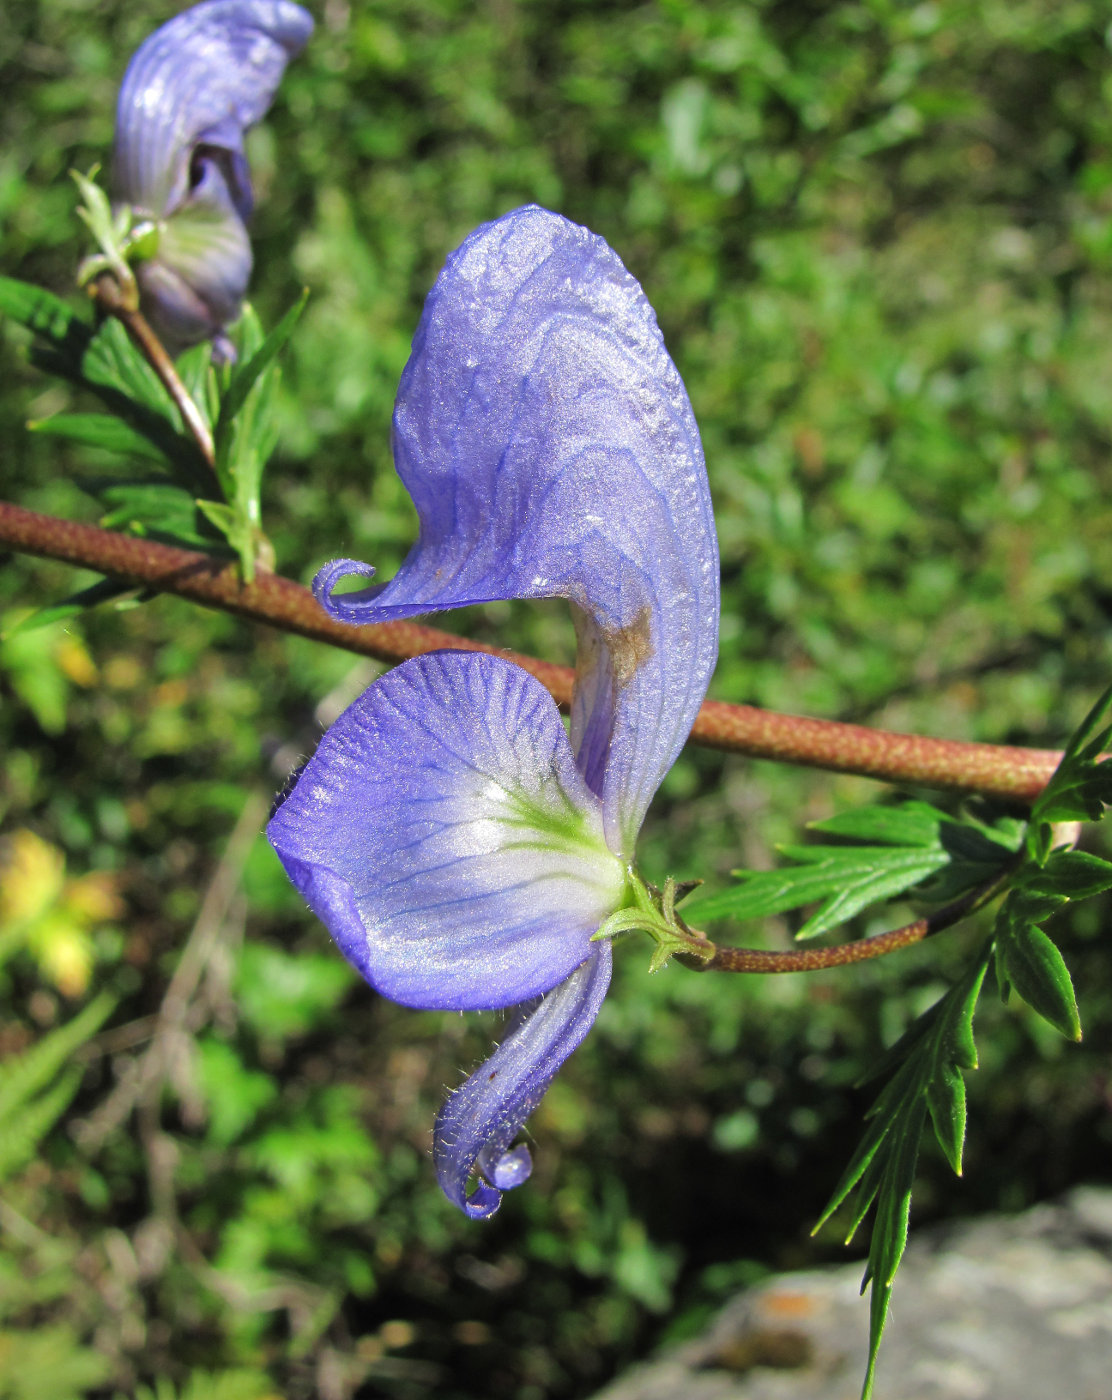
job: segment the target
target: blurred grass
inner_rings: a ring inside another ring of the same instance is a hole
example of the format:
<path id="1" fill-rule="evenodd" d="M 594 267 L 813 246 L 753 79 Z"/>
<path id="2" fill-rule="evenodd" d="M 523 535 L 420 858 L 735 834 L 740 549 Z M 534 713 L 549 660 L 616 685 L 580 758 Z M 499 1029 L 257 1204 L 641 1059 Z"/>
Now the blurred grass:
<path id="1" fill-rule="evenodd" d="M 270 325 L 307 284 L 313 295 L 285 364 L 283 441 L 263 499 L 281 570 L 303 578 L 336 553 L 368 558 L 389 574 L 413 539 L 414 517 L 389 461 L 389 409 L 423 298 L 445 255 L 478 222 L 534 198 L 604 233 L 644 285 L 689 389 L 704 437 L 723 553 L 724 619 L 717 697 L 958 737 L 1054 745 L 1079 719 L 1112 670 L 1112 294 L 1112 89 L 1108 7 L 1093 0 L 784 3 L 387 0 L 366 7 L 330 0 L 251 149 L 258 188 L 254 300 Z M 441 1088 L 484 1054 L 498 1019 L 413 1014 L 376 1000 L 347 971 L 243 820 L 370 672 L 348 657 L 161 599 L 9 643 L 2 667 L 3 829 L 47 842 L 72 882 L 97 876 L 122 904 L 80 924 L 90 982 L 122 999 L 111 1026 L 87 1044 L 81 1092 L 0 1208 L 0 1353 L 20 1358 L 0 1396 L 32 1394 L 36 1367 L 68 1362 L 41 1394 L 106 1396 L 146 1386 L 255 1396 L 583 1397 L 665 1335 L 680 1335 L 732 1286 L 834 1252 L 807 1232 L 858 1132 L 860 1071 L 961 965 L 962 933 L 881 965 L 807 979 L 645 977 L 648 950 L 626 947 L 600 1023 L 532 1120 L 537 1175 L 485 1229 L 458 1219 L 435 1190 L 427 1147 Z M 1086 1043 L 1068 1048 L 1020 1013 L 986 1004 L 963 1183 L 925 1155 L 917 1216 L 1021 1204 L 1107 1170 L 1111 1002 L 1105 907 L 1081 910 L 1062 940 L 1079 989 Z M 4 270 L 67 294 L 82 246 L 67 169 L 107 158 L 117 84 L 128 54 L 170 7 L 49 0 L 0 15 L 0 245 Z M 667 778 L 641 842 L 645 874 L 718 877 L 734 865 L 766 866 L 803 823 L 875 794 L 873 785 L 690 750 Z M 27 366 L 19 335 L 0 345 L 4 496 L 90 519 L 77 449 L 23 431 L 66 397 Z M 0 1055 L 20 1052 L 84 1003 L 57 984 L 41 937 L 0 968 Z M 452 617 L 452 626 L 566 661 L 572 641 L 560 606 L 498 605 Z M 0 574 L 0 610 L 61 596 L 80 580 L 60 566 L 12 557 Z M 166 1016 L 167 983 L 190 955 L 198 972 L 184 1008 Z"/>

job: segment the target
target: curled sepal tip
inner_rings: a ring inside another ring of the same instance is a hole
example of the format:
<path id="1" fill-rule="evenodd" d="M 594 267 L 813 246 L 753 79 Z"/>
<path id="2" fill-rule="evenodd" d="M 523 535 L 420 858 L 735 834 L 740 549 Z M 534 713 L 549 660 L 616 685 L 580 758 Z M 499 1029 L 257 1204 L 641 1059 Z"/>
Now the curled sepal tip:
<path id="1" fill-rule="evenodd" d="M 314 577 L 312 591 L 319 605 L 331 616 L 340 621 L 357 623 L 365 621 L 365 611 L 368 602 L 379 589 L 367 588 L 336 596 L 333 590 L 341 580 L 353 577 L 372 579 L 376 573 L 374 566 L 351 559 L 337 559 L 322 568 Z"/>
<path id="2" fill-rule="evenodd" d="M 578 1047 L 596 1018 L 611 979 L 611 955 L 609 942 L 596 943 L 587 959 L 558 987 L 515 1011 L 505 1037 L 493 1054 L 447 1099 L 435 1122 L 433 1151 L 438 1178 L 447 1198 L 473 1218 L 487 1217 L 499 1208 L 502 1192 L 522 1184 L 530 1175 L 532 1165 L 528 1147 L 511 1145 L 567 1057 Z M 466 1190 L 474 1172 L 478 1182 L 469 1197 Z"/>

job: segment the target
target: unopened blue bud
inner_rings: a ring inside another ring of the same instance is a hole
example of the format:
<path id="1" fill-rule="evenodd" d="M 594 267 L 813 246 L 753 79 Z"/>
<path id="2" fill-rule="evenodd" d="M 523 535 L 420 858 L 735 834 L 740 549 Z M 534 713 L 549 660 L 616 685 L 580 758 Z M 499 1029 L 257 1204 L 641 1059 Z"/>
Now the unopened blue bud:
<path id="1" fill-rule="evenodd" d="M 221 347 L 223 328 L 237 318 L 253 264 L 247 225 L 254 199 L 243 144 L 245 131 L 266 113 L 288 61 L 303 48 L 314 26 L 309 13 L 289 0 L 205 0 L 166 23 L 141 45 L 128 67 L 119 95 L 113 169 L 114 199 L 159 225 L 157 253 L 136 266 L 142 309 L 172 353 L 210 337 Z"/>

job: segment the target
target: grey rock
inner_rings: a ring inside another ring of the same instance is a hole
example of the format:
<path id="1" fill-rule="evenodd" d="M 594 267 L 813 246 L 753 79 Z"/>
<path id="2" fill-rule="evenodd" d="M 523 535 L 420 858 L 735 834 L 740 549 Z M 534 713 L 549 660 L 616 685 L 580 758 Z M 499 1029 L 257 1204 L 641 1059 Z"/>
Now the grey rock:
<path id="1" fill-rule="evenodd" d="M 1112 1395 L 1112 1190 L 1084 1187 L 1055 1204 L 1042 1205 L 1015 1217 L 994 1216 L 913 1234 L 897 1280 L 877 1374 L 874 1400 L 1108 1400 Z M 632 1371 L 597 1396 L 595 1400 L 858 1400 L 867 1353 L 868 1302 L 859 1295 L 862 1265 L 858 1264 L 781 1275 L 739 1295 L 725 1306 L 702 1336 Z"/>

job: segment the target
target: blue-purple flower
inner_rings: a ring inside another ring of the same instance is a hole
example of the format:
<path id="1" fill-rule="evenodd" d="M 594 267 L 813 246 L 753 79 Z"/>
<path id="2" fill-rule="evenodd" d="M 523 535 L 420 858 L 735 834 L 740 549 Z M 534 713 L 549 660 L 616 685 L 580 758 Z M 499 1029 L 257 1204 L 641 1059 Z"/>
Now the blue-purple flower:
<path id="1" fill-rule="evenodd" d="M 247 225 L 254 197 L 243 144 L 245 131 L 265 115 L 289 59 L 301 51 L 314 27 L 309 13 L 289 0 L 205 0 L 173 18 L 143 42 L 130 62 L 119 94 L 113 166 L 114 200 L 157 226 L 157 252 L 136 267 L 142 309 L 172 352 L 214 336 L 238 316 L 253 264 Z"/>
<path id="2" fill-rule="evenodd" d="M 528 206 L 476 230 L 449 259 L 427 301 L 394 409 L 394 458 L 421 520 L 418 541 L 391 583 L 336 595 L 340 579 L 374 571 L 349 559 L 332 563 L 316 579 L 317 596 L 332 616 L 372 623 L 496 599 L 563 596 L 572 603 L 579 651 L 569 734 L 541 684 L 510 662 L 479 653 L 444 651 L 409 660 L 378 680 L 333 725 L 269 824 L 268 835 L 294 883 L 368 982 L 384 995 L 411 1007 L 453 1009 L 514 1007 L 499 1049 L 448 1099 L 436 1122 L 433 1154 L 444 1193 L 471 1216 L 487 1216 L 530 1171 L 529 1151 L 513 1142 L 560 1066 L 591 1028 L 609 983 L 612 954 L 599 928 L 634 899 L 633 847 L 649 801 L 686 739 L 709 682 L 717 652 L 718 556 L 702 451 L 688 399 L 642 291 L 604 240 L 548 211 Z"/>

